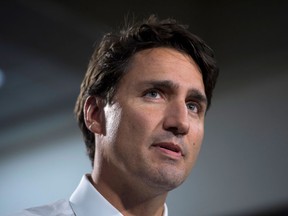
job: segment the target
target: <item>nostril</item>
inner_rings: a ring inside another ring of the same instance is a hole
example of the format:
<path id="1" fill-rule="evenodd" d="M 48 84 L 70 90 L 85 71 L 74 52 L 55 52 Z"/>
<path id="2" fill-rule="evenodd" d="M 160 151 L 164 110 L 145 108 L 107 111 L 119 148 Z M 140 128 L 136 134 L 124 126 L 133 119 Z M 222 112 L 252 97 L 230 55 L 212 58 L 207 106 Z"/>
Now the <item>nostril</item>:
<path id="1" fill-rule="evenodd" d="M 180 132 L 178 132 L 178 128 L 176 127 L 172 127 L 167 130 L 171 131 L 174 135 L 176 135 Z"/>
<path id="2" fill-rule="evenodd" d="M 166 130 L 171 132 L 172 133 L 176 136 L 188 134 L 186 133 L 189 131 L 184 128 L 176 127 L 169 127 L 171 128 L 167 128 Z"/>

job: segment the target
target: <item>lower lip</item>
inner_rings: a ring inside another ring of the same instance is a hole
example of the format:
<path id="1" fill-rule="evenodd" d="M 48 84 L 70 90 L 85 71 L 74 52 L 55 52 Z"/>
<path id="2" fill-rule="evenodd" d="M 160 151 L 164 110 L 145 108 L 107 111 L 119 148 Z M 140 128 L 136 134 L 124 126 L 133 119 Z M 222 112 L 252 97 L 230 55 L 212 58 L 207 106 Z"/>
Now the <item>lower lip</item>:
<path id="1" fill-rule="evenodd" d="M 181 152 L 177 152 L 164 148 L 158 146 L 154 147 L 160 152 L 163 154 L 173 158 L 178 159 L 182 157 L 182 156 Z"/>

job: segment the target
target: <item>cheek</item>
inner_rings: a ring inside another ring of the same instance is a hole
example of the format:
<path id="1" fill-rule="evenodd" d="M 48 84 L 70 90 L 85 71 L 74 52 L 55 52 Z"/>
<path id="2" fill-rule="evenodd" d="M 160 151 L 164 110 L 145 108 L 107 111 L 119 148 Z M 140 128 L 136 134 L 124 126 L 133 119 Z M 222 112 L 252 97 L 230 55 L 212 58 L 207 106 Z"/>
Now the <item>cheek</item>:
<path id="1" fill-rule="evenodd" d="M 116 140 L 117 135 L 119 132 L 120 124 L 121 122 L 122 110 L 119 105 L 115 104 L 113 106 L 109 106 L 104 108 L 105 112 L 105 143 L 114 143 Z"/>
<path id="2" fill-rule="evenodd" d="M 189 145 L 191 154 L 191 160 L 194 161 L 196 160 L 198 155 L 201 148 L 202 143 L 204 135 L 204 129 L 203 124 L 197 124 L 199 125 L 194 125 L 189 129 L 191 129 L 190 136 L 190 142 L 191 144 Z"/>
<path id="3" fill-rule="evenodd" d="M 143 156 L 147 150 L 150 143 L 151 131 L 153 127 L 153 123 L 147 114 L 147 113 L 140 109 L 123 107 L 118 128 L 118 130 L 115 130 L 114 143 L 112 147 L 115 154 L 118 159 L 118 164 L 123 163 L 129 163 L 123 166 L 126 167 L 130 167 L 131 165 L 139 163 L 139 161 L 143 160 Z"/>
<path id="4" fill-rule="evenodd" d="M 201 147 L 204 135 L 204 125 L 202 124 L 200 124 L 197 129 L 197 140 L 199 148 Z"/>
<path id="5" fill-rule="evenodd" d="M 194 124 L 192 124 L 191 129 L 193 131 L 191 131 L 193 138 L 194 141 L 193 146 L 198 147 L 200 148 L 203 140 L 204 134 L 204 125 L 203 121 L 200 120 Z"/>
<path id="6" fill-rule="evenodd" d="M 139 138 L 144 139 L 142 138 L 148 135 L 146 134 L 151 132 L 155 126 L 153 126 L 154 124 L 155 119 L 153 114 L 155 114 L 153 112 L 149 112 L 149 110 L 140 107 L 136 108 L 124 109 L 126 110 L 122 114 L 121 128 L 123 125 L 123 129 L 125 129 L 125 132 L 134 136 L 139 139 Z"/>

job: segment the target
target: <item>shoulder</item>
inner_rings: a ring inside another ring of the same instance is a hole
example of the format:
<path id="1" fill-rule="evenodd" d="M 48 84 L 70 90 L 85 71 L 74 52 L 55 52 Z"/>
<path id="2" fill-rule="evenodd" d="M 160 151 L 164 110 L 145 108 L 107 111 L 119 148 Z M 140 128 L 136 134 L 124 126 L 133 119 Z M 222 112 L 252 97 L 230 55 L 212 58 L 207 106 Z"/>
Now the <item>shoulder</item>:
<path id="1" fill-rule="evenodd" d="M 75 215 L 71 208 L 68 200 L 59 200 L 59 201 L 46 205 L 39 206 L 26 209 L 18 213 L 9 216 L 11 216 L 54 216 L 75 216 Z"/>

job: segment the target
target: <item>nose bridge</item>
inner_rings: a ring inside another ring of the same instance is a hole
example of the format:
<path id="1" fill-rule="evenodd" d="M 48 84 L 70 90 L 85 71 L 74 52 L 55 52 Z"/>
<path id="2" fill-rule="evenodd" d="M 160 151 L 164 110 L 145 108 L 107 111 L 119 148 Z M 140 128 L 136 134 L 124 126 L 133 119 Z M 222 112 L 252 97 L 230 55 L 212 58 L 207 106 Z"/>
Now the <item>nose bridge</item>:
<path id="1" fill-rule="evenodd" d="M 176 101 L 171 101 L 167 107 L 166 108 L 165 118 L 164 123 L 164 127 L 166 130 L 170 130 L 174 133 L 182 134 L 186 134 L 189 130 L 190 124 L 189 126 L 188 112 L 185 101 L 179 100 L 174 100 Z"/>

